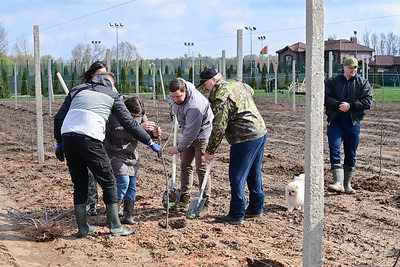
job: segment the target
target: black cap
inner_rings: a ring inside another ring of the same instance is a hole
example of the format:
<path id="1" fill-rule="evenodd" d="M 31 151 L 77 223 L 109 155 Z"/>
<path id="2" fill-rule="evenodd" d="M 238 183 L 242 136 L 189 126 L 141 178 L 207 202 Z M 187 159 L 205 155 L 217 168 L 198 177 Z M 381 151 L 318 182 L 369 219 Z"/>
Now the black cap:
<path id="1" fill-rule="evenodd" d="M 219 73 L 215 70 L 216 69 L 206 68 L 200 74 L 200 82 L 197 87 L 201 86 L 208 80 L 212 78 Z"/>

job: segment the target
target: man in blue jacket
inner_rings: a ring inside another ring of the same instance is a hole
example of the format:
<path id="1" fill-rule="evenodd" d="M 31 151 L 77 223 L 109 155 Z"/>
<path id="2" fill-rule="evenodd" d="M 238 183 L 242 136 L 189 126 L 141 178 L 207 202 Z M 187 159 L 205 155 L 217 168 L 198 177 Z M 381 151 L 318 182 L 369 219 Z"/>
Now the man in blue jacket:
<path id="1" fill-rule="evenodd" d="M 147 145 L 157 153 L 161 148 L 158 144 L 154 143 L 149 135 L 133 118 L 119 95 L 114 88 L 115 79 L 113 73 L 100 73 L 88 82 L 72 88 L 55 116 L 54 125 L 54 136 L 57 142 L 56 149 L 56 156 L 62 162 L 65 156 L 74 187 L 74 211 L 78 226 L 78 236 L 84 236 L 95 231 L 95 227 L 87 223 L 86 205 L 88 189 L 88 169 L 92 172 L 97 182 L 103 190 L 103 199 L 106 205 L 107 219 L 111 234 L 118 235 L 128 235 L 132 233 L 132 229 L 122 227 L 118 214 L 118 203 L 116 183 L 110 161 L 103 144 L 105 138 L 106 124 L 111 114 L 115 116 L 122 126 L 139 141 Z"/>
<path id="2" fill-rule="evenodd" d="M 349 57 L 343 60 L 344 73 L 329 79 L 325 82 L 325 105 L 328 124 L 327 131 L 330 155 L 330 160 L 334 183 L 326 188 L 331 192 L 353 194 L 356 192 L 351 185 L 356 163 L 356 152 L 359 143 L 360 127 L 360 122 L 363 118 L 366 110 L 370 108 L 372 100 L 372 90 L 368 80 L 364 79 L 357 74 L 358 62 L 354 57 Z M 344 160 L 342 166 L 341 157 L 341 146 L 342 142 L 344 150 Z"/>
<path id="3" fill-rule="evenodd" d="M 179 125 L 182 129 L 182 135 L 177 146 L 171 148 L 171 154 L 176 154 L 181 153 L 181 174 L 180 178 L 181 184 L 181 200 L 178 204 L 178 210 L 187 211 L 190 200 L 190 194 L 193 183 L 193 177 L 194 161 L 196 166 L 196 172 L 199 178 L 199 186 L 203 181 L 206 169 L 206 165 L 204 157 L 205 151 L 212 129 L 213 114 L 209 103 L 206 97 L 199 92 L 192 83 L 188 82 L 181 78 L 174 78 L 169 85 L 170 96 L 174 102 L 172 108 Z M 204 216 L 208 213 L 209 199 L 211 192 L 211 179 L 209 178 L 205 187 L 204 196 L 207 200 L 201 213 L 200 216 Z"/>

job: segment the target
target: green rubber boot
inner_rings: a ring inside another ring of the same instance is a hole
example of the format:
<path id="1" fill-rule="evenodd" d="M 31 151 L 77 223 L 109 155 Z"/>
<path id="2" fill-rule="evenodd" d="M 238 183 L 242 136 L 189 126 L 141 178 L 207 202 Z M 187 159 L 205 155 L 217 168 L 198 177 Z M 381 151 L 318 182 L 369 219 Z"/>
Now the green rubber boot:
<path id="1" fill-rule="evenodd" d="M 114 235 L 123 235 L 121 236 L 129 235 L 133 233 L 133 229 L 129 228 L 123 228 L 119 218 L 118 211 L 118 203 L 113 203 L 111 204 L 106 204 L 107 221 L 110 229 L 110 233 Z"/>
<path id="2" fill-rule="evenodd" d="M 85 236 L 92 233 L 96 230 L 96 227 L 94 226 L 90 226 L 87 222 L 87 217 L 86 204 L 80 204 L 74 206 L 74 211 L 76 219 L 78 226 L 78 236 L 81 237 Z"/>
<path id="3" fill-rule="evenodd" d="M 345 192 L 345 190 L 343 186 L 344 176 L 344 172 L 343 168 L 341 164 L 332 164 L 331 167 L 331 169 L 333 176 L 334 183 L 333 184 L 328 186 L 327 190 L 330 192 L 343 193 Z"/>
<path id="4" fill-rule="evenodd" d="M 344 169 L 344 185 L 345 193 L 348 194 L 355 194 L 356 192 L 357 191 L 352 188 L 351 183 L 353 178 L 353 174 L 355 170 L 355 167 L 352 167 L 344 165 L 343 167 Z"/>

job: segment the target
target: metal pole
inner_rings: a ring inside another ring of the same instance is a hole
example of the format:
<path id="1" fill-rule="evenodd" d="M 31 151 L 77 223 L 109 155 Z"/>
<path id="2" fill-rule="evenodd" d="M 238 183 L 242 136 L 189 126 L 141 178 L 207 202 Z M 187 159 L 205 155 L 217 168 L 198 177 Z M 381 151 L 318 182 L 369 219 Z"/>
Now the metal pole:
<path id="1" fill-rule="evenodd" d="M 252 32 L 256 30 L 256 27 L 249 26 L 244 28 L 249 31 L 250 31 L 250 68 L 251 66 L 250 71 L 250 77 L 252 76 L 253 72 L 253 68 L 252 51 Z"/>
<path id="2" fill-rule="evenodd" d="M 120 81 L 119 72 L 119 39 L 118 32 L 119 28 L 121 28 L 125 26 L 121 23 L 109 23 L 110 27 L 115 28 L 116 28 L 116 77 L 117 83 L 118 85 Z"/>

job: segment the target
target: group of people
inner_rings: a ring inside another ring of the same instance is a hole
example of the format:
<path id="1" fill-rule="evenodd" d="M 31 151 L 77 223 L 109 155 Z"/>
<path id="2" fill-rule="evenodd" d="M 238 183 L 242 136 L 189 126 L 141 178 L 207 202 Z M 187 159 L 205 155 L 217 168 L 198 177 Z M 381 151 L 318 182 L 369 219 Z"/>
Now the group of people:
<path id="1" fill-rule="evenodd" d="M 93 208 L 93 197 L 88 195 L 89 187 L 97 186 L 93 180 L 101 186 L 106 207 L 108 225 L 112 234 L 123 235 L 131 234 L 133 230 L 122 226 L 119 217 L 123 205 L 123 224 L 134 224 L 133 211 L 136 193 L 136 182 L 139 165 L 138 141 L 145 144 L 158 153 L 162 148 L 152 140 L 161 135 L 162 131 L 155 123 L 147 120 L 143 104 L 137 97 L 127 97 L 123 99 L 117 92 L 114 86 L 115 80 L 112 73 L 106 72 L 104 65 L 100 68 L 90 68 L 84 75 L 83 83 L 71 90 L 55 117 L 54 130 L 57 158 L 63 161 L 65 156 L 74 187 L 74 205 L 75 215 L 78 226 L 78 235 L 83 236 L 93 232 L 96 227 L 88 225 L 86 216 Z M 226 80 L 216 70 L 208 68 L 203 70 L 200 75 L 200 83 L 197 87 L 193 84 L 181 78 L 174 78 L 169 85 L 169 93 L 172 112 L 182 130 L 178 144 L 170 148 L 170 154 L 180 154 L 180 173 L 181 196 L 176 209 L 186 212 L 189 206 L 195 171 L 199 179 L 199 185 L 203 182 L 207 164 L 211 164 L 224 136 L 230 146 L 229 177 L 231 195 L 229 211 L 226 215 L 215 216 L 218 223 L 241 224 L 247 219 L 263 216 L 265 195 L 263 189 L 261 168 L 265 144 L 268 136 L 265 123 L 253 99 L 253 89 L 245 83 L 237 80 Z M 328 136 L 334 184 L 327 187 L 330 192 L 356 193 L 351 184 L 355 163 L 355 158 L 361 121 L 365 110 L 369 108 L 372 100 L 372 92 L 368 81 L 356 75 L 358 63 L 353 57 L 344 60 L 344 74 L 326 81 L 325 92 L 326 113 L 328 117 Z M 201 216 L 208 214 L 210 203 L 212 179 L 208 178 L 204 193 L 205 203 Z M 345 164 L 341 165 L 340 148 L 344 142 Z M 197 89 L 202 88 L 209 93 L 208 99 Z M 249 199 L 248 204 L 245 194 L 246 183 L 249 191 Z M 86 211 L 86 202 L 91 206 Z M 93 177 L 91 184 L 89 178 L 91 173 Z"/>

